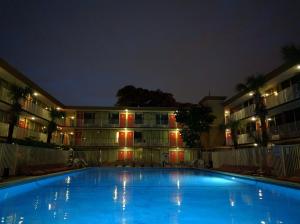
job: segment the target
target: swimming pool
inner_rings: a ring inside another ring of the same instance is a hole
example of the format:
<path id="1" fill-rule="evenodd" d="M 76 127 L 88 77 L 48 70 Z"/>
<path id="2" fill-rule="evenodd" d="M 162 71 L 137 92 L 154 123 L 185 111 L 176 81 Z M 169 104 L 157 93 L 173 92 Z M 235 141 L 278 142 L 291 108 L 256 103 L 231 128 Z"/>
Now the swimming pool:
<path id="1" fill-rule="evenodd" d="M 278 186 L 210 172 L 188 169 L 104 168 L 90 168 L 85 170 L 61 175 L 7 188 L 0 189 L 0 223 L 15 224 L 59 223 L 86 224 L 151 224 L 184 224 L 203 224 L 241 224 L 259 224 L 300 223 L 300 190 Z"/>

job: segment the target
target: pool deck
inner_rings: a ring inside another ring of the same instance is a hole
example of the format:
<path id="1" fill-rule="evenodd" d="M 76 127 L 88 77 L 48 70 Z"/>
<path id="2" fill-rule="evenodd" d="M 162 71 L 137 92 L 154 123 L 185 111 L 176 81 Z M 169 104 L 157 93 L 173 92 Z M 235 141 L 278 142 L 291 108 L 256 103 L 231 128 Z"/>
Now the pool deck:
<path id="1" fill-rule="evenodd" d="M 44 179 L 49 177 L 53 177 L 70 173 L 78 171 L 79 172 L 84 170 L 88 168 L 80 168 L 78 169 L 73 169 L 65 171 L 57 172 L 43 175 L 35 176 L 15 176 L 0 180 L 0 189 L 3 188 L 9 187 L 9 186 L 22 184 L 39 180 Z"/>
<path id="2" fill-rule="evenodd" d="M 257 176 L 241 174 L 231 172 L 227 172 L 218 170 L 211 169 L 197 168 L 160 168 L 163 169 L 189 169 L 202 170 L 208 172 L 231 176 L 235 177 L 240 178 L 266 183 L 283 186 L 286 187 L 295 188 L 300 190 L 300 183 L 283 180 L 267 177 L 261 176 Z M 75 169 L 48 174 L 36 176 L 22 176 L 10 177 L 6 179 L 1 179 L 0 182 L 0 189 L 10 187 L 10 186 L 22 184 L 39 180 L 47 178 L 70 173 L 75 172 L 79 172 L 89 168 L 89 167 L 85 168 Z M 158 168 L 146 167 L 144 168 L 156 169 Z M 106 167 L 109 168 L 114 168 L 112 167 Z"/>

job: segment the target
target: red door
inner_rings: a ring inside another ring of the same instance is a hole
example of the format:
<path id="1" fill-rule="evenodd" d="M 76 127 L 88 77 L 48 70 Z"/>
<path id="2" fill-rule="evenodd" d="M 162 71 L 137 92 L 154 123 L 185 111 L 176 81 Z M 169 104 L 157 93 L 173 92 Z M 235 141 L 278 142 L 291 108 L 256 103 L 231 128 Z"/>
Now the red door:
<path id="1" fill-rule="evenodd" d="M 177 132 L 177 143 L 178 147 L 183 147 L 183 140 L 181 135 L 180 132 Z"/>
<path id="2" fill-rule="evenodd" d="M 83 123 L 83 112 L 77 112 L 76 118 L 77 122 L 77 127 L 82 127 Z"/>
<path id="3" fill-rule="evenodd" d="M 128 131 L 127 134 L 127 142 L 126 146 L 131 147 L 133 146 L 134 136 L 133 132 L 132 131 Z"/>
<path id="4" fill-rule="evenodd" d="M 126 146 L 125 143 L 125 132 L 119 132 L 119 139 L 118 140 L 120 148 L 121 147 L 125 147 Z"/>
<path id="5" fill-rule="evenodd" d="M 126 154 L 126 160 L 133 160 L 133 151 L 127 151 Z"/>
<path id="6" fill-rule="evenodd" d="M 183 162 L 184 160 L 184 151 L 178 151 L 178 162 Z"/>
<path id="7" fill-rule="evenodd" d="M 127 127 L 134 127 L 134 114 L 128 114 L 127 123 Z"/>
<path id="8" fill-rule="evenodd" d="M 177 146 L 176 141 L 176 132 L 172 131 L 173 132 L 169 132 L 169 143 L 170 147 L 176 147 Z"/>
<path id="9" fill-rule="evenodd" d="M 126 126 L 126 113 L 120 113 L 120 127 L 125 128 Z"/>
<path id="10" fill-rule="evenodd" d="M 124 160 L 125 158 L 125 152 L 123 151 L 118 151 L 118 160 Z"/>
<path id="11" fill-rule="evenodd" d="M 81 143 L 82 136 L 82 132 L 80 131 L 75 131 L 75 143 L 76 145 L 80 145 Z"/>
<path id="12" fill-rule="evenodd" d="M 176 128 L 176 119 L 175 114 L 171 114 L 170 116 L 169 114 L 169 127 L 172 128 Z"/>
<path id="13" fill-rule="evenodd" d="M 169 154 L 169 162 L 172 163 L 176 163 L 177 161 L 177 152 L 175 151 L 170 151 Z"/>

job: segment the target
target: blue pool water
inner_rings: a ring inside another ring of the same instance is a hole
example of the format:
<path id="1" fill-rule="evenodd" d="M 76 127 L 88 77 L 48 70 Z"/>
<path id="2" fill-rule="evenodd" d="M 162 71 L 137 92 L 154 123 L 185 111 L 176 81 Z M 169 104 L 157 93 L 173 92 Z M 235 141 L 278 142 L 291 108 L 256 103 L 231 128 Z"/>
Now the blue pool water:
<path id="1" fill-rule="evenodd" d="M 0 223 L 13 224 L 36 224 L 40 223 L 45 224 L 51 223 L 94 224 L 184 224 L 224 224 L 263 224 L 300 223 L 300 195 L 299 190 L 273 185 L 197 170 L 156 169 L 120 168 L 93 168 L 41 180 L 0 190 Z"/>

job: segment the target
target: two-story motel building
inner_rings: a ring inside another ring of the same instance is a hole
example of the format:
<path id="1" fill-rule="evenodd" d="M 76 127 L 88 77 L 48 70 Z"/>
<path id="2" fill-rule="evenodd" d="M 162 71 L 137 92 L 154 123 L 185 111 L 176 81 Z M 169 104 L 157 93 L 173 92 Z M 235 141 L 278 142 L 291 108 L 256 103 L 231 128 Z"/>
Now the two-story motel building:
<path id="1" fill-rule="evenodd" d="M 300 63 L 287 63 L 265 75 L 266 82 L 261 89 L 268 112 L 267 123 L 270 141 L 276 144 L 283 144 L 300 143 Z M 260 129 L 260 121 L 255 115 L 255 108 L 253 100 L 253 93 L 245 91 L 246 92 L 241 92 L 225 101 L 224 105 L 225 121 L 231 120 L 240 120 L 240 126 L 238 132 L 238 142 L 240 146 L 252 146 L 256 144 L 252 134 Z M 226 145 L 232 145 L 231 134 L 228 128 L 225 133 L 226 137 Z"/>
<path id="2" fill-rule="evenodd" d="M 118 160 L 127 160 L 154 161 L 159 162 L 166 160 L 172 163 L 190 162 L 196 159 L 197 154 L 196 149 L 186 148 L 180 134 L 180 128 L 176 122 L 175 113 L 176 108 L 141 108 L 109 107 L 67 106 L 56 99 L 6 62 L 0 59 L 0 136 L 4 141 L 8 132 L 8 115 L 11 103 L 9 93 L 9 88 L 10 84 L 16 84 L 23 87 L 28 86 L 33 89 L 33 94 L 22 102 L 22 112 L 20 116 L 19 121 L 14 131 L 14 139 L 21 139 L 29 138 L 45 142 L 47 137 L 46 130 L 47 125 L 50 120 L 49 112 L 52 107 L 66 112 L 66 116 L 58 120 L 58 130 L 53 134 L 52 143 L 67 145 L 76 150 L 96 150 L 101 152 L 101 162 L 112 162 Z M 207 97 L 202 100 L 207 106 L 211 105 L 222 118 L 219 122 L 223 122 L 223 110 L 222 103 L 226 97 Z M 215 144 L 224 143 L 224 135 L 219 135 L 212 131 L 209 140 L 204 142 L 206 147 L 211 147 Z M 218 125 L 215 121 L 212 130 L 219 130 Z"/>

